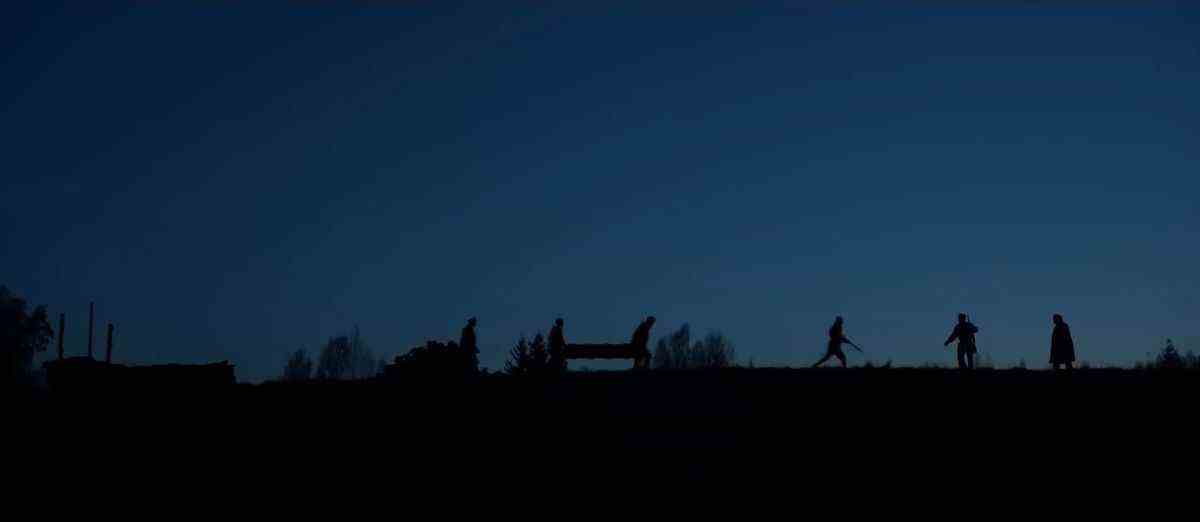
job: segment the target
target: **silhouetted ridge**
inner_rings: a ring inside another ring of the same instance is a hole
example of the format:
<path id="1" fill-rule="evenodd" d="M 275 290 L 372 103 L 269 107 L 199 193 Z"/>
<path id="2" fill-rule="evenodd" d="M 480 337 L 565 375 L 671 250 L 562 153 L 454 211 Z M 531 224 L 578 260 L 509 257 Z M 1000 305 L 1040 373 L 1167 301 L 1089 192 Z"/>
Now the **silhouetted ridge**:
<path id="1" fill-rule="evenodd" d="M 133 366 L 108 363 L 84 356 L 51 361 L 44 363 L 47 381 L 53 391 L 113 390 L 118 389 L 138 390 L 151 393 L 155 390 L 190 390 L 229 387 L 236 383 L 234 366 L 227 361 L 205 364 L 176 364 Z"/>

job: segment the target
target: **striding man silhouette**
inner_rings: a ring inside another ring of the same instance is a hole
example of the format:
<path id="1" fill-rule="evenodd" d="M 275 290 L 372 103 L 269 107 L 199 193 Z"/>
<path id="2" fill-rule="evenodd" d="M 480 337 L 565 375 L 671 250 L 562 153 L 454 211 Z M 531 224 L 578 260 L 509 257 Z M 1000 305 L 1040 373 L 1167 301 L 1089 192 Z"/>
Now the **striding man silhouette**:
<path id="1" fill-rule="evenodd" d="M 815 368 L 819 367 L 831 358 L 836 357 L 841 363 L 844 369 L 847 365 L 847 358 L 842 348 L 842 344 L 848 344 L 861 352 L 861 348 L 844 336 L 844 319 L 840 316 L 838 316 L 828 331 L 829 339 L 826 352 L 824 356 L 811 367 Z"/>

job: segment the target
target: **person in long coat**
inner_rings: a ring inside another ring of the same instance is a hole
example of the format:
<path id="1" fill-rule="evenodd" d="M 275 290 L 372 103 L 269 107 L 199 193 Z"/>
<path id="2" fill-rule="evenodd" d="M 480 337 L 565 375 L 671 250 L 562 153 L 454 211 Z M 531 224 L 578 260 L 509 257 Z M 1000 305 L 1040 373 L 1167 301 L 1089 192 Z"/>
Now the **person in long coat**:
<path id="1" fill-rule="evenodd" d="M 1073 369 L 1073 364 L 1076 360 L 1074 343 L 1069 327 L 1065 322 L 1063 316 L 1059 314 L 1054 314 L 1053 319 L 1054 327 L 1051 340 L 1051 350 L 1050 363 L 1055 370 L 1059 369 L 1060 365 L 1064 366 L 1068 370 Z"/>

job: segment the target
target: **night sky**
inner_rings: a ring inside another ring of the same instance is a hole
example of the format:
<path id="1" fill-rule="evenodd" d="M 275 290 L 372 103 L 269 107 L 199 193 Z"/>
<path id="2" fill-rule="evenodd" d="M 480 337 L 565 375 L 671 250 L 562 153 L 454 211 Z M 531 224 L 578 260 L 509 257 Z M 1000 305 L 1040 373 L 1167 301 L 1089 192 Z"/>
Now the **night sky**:
<path id="1" fill-rule="evenodd" d="M 660 317 L 654 339 L 686 321 L 700 332 L 721 329 L 757 364 L 809 365 L 823 353 L 825 330 L 836 314 L 876 362 L 948 364 L 954 354 L 941 346 L 960 310 L 980 325 L 979 348 L 1000 364 L 1046 365 L 1052 313 L 1063 313 L 1073 328 L 1081 360 L 1130 364 L 1171 337 L 1200 350 L 1197 215 L 1200 175 L 1200 4 L 1109 2 L 979 3 L 937 2 L 819 7 L 814 3 L 706 6 L 666 1 L 652 7 L 594 1 L 535 8 L 502 1 L 455 7 L 448 2 L 176 2 L 138 7 L 17 1 L 0 6 L 0 195 L 0 283 L 68 317 L 68 352 L 85 351 L 87 302 L 96 300 L 98 323 L 117 322 L 117 361 L 136 363 L 233 361 L 243 381 L 278 376 L 286 355 L 358 325 L 378 355 L 390 357 L 430 338 L 455 339 L 466 317 L 478 315 L 482 364 L 498 370 L 517 336 L 546 330 L 562 314 L 571 341 L 622 342 L 647 313 Z"/>

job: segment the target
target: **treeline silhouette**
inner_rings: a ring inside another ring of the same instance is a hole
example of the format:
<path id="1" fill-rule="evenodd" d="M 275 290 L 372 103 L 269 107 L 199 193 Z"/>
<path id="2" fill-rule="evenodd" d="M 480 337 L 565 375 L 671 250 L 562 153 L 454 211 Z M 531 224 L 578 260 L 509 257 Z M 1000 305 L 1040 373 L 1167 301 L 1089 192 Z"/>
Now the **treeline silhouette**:
<path id="1" fill-rule="evenodd" d="M 1153 355 L 1146 361 L 1135 364 L 1135 369 L 1165 369 L 1169 370 L 1190 369 L 1196 370 L 1200 368 L 1200 355 L 1196 354 L 1190 349 L 1183 353 L 1177 349 L 1172 339 L 1166 339 L 1164 345 L 1158 353 Z"/>
<path id="2" fill-rule="evenodd" d="M 315 363 L 306 350 L 301 348 L 291 354 L 285 364 L 282 380 L 291 382 L 311 380 L 314 376 L 314 368 L 316 379 L 323 380 L 357 379 L 375 377 L 385 364 L 382 360 L 377 360 L 373 352 L 361 334 L 360 328 L 356 325 L 350 333 L 329 338 L 320 349 Z"/>
<path id="3" fill-rule="evenodd" d="M 733 343 L 725 335 L 718 331 L 709 332 L 702 340 L 691 341 L 691 329 L 689 323 L 685 323 L 667 336 L 658 340 L 653 358 L 653 368 L 661 370 L 704 369 L 726 368 L 734 365 L 736 361 L 736 350 Z"/>

